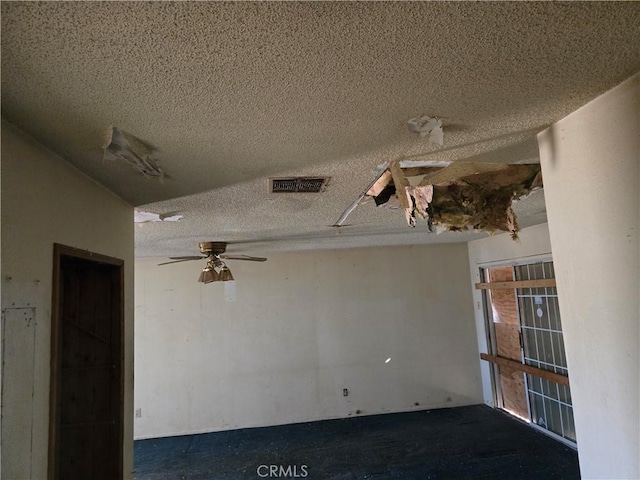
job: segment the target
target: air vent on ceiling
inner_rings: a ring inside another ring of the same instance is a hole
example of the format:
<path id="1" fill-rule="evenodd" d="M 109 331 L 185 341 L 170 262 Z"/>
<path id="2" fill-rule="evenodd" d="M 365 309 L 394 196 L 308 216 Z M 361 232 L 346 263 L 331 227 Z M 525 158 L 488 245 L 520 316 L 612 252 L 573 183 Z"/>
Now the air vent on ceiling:
<path id="1" fill-rule="evenodd" d="M 323 191 L 329 179 L 328 177 L 290 177 L 286 178 L 270 178 L 270 191 L 273 193 L 318 193 Z"/>

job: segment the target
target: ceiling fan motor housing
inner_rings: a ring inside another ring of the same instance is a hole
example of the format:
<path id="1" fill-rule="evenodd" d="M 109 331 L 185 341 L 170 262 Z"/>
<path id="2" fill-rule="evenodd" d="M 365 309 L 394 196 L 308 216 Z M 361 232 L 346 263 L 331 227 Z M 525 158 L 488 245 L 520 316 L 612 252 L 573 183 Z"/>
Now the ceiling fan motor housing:
<path id="1" fill-rule="evenodd" d="M 220 255 L 226 251 L 226 242 L 200 242 L 199 246 L 201 253 L 208 255 Z"/>

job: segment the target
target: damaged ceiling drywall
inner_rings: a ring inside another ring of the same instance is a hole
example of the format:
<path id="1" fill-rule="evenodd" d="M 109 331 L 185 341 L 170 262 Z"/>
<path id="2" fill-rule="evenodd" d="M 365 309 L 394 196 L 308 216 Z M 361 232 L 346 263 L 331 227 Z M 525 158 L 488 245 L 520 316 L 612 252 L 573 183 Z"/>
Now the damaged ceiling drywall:
<path id="1" fill-rule="evenodd" d="M 493 234 L 498 231 L 509 232 L 513 239 L 517 239 L 519 228 L 516 216 L 512 208 L 513 201 L 529 194 L 533 190 L 542 187 L 540 164 L 520 164 L 459 162 L 446 167 L 423 166 L 419 167 L 402 167 L 401 162 L 395 161 L 384 169 L 358 200 L 358 204 L 365 202 L 367 198 L 373 198 L 377 206 L 385 205 L 403 209 L 408 226 L 415 227 L 417 218 L 425 219 L 431 232 L 433 225 L 451 231 L 475 230 Z M 345 213 L 349 213 L 354 209 L 350 207 Z M 347 217 L 343 213 L 342 222 Z"/>
<path id="2" fill-rule="evenodd" d="M 527 164 L 540 163 L 536 134 L 640 70 L 640 9 L 637 2 L 36 2 L 2 1 L 2 127 L 12 124 L 132 205 L 151 213 L 179 212 L 185 218 L 176 222 L 146 222 L 136 229 L 136 256 L 188 256 L 202 240 L 229 241 L 231 253 L 259 253 L 272 249 L 329 248 L 465 241 L 486 234 L 446 232 L 428 236 L 428 221 L 416 217 L 416 227 L 407 229 L 404 214 L 370 206 L 355 207 L 339 229 L 333 228 L 338 214 L 371 182 L 373 167 L 398 158 L 412 187 L 419 186 L 405 170 L 410 162 L 417 169 L 435 161 L 453 165 L 461 162 Z M 165 172 L 162 182 L 121 160 L 104 161 L 105 131 L 113 125 L 145 142 L 151 162 Z M 322 194 L 270 193 L 269 178 L 330 176 L 331 180 Z M 542 189 L 513 204 L 521 227 L 546 222 Z M 420 212 L 428 198 L 424 190 L 413 195 Z M 436 188 L 430 204 L 439 201 Z"/>
<path id="3" fill-rule="evenodd" d="M 143 141 L 133 135 L 114 126 L 109 131 L 109 140 L 104 149 L 104 160 L 115 161 L 123 161 L 145 176 L 155 178 L 162 180 L 164 176 L 164 172 L 151 157 L 152 151 Z"/>

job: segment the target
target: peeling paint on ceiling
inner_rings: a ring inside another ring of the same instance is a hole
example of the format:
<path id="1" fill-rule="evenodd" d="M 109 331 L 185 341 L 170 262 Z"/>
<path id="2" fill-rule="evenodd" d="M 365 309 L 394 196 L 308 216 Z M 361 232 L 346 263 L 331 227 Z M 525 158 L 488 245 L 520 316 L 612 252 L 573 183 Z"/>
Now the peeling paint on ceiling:
<path id="1" fill-rule="evenodd" d="M 426 137 L 430 142 L 442 147 L 444 140 L 442 121 L 438 119 L 427 116 L 423 116 L 411 119 L 407 123 L 411 132 L 419 134 L 422 137 Z"/>
<path id="2" fill-rule="evenodd" d="M 140 173 L 148 177 L 156 178 L 162 180 L 164 176 L 164 172 L 151 157 L 152 151 L 142 141 L 131 134 L 120 130 L 116 127 L 112 127 L 109 141 L 104 150 L 104 160 L 111 161 L 122 161 L 132 167 Z"/>
<path id="3" fill-rule="evenodd" d="M 159 214 L 151 212 L 147 212 L 135 209 L 134 212 L 134 223 L 139 224 L 151 222 L 174 222 L 182 220 L 183 216 L 178 214 Z"/>

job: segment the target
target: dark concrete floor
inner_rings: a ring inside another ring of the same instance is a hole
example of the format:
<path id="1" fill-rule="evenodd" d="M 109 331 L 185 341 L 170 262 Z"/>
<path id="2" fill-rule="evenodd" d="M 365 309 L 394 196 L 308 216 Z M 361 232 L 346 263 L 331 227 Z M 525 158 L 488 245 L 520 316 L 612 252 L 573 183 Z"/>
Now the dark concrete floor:
<path id="1" fill-rule="evenodd" d="M 406 413 L 380 415 L 261 428 L 246 429 L 205 434 L 135 441 L 135 480 L 176 479 L 226 479 L 299 478 L 327 480 L 368 479 L 532 479 L 579 479 L 577 452 L 501 412 L 482 405 Z"/>

